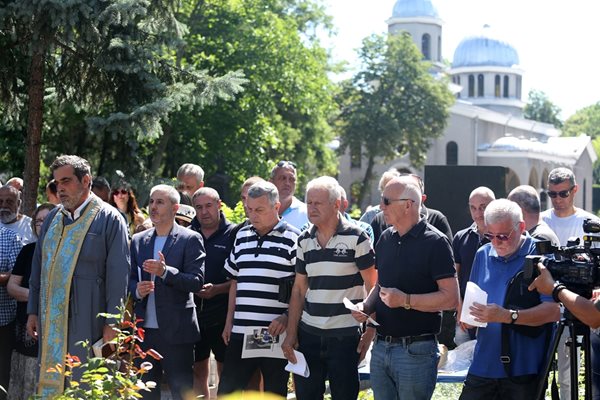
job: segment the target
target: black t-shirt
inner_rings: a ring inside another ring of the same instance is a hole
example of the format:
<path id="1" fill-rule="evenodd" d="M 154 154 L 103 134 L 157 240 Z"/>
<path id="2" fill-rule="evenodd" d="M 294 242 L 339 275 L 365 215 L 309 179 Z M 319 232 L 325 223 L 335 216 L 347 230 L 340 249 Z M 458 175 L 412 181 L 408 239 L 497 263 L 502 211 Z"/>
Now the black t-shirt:
<path id="1" fill-rule="evenodd" d="M 475 223 L 469 227 L 458 232 L 453 239 L 452 245 L 455 261 L 460 267 L 458 274 L 459 287 L 461 299 L 464 298 L 467 283 L 469 280 L 473 262 L 477 250 L 483 245 L 490 241 L 478 235 Z"/>
<path id="2" fill-rule="evenodd" d="M 204 246 L 206 251 L 204 283 L 220 284 L 227 281 L 224 268 L 225 262 L 231 251 L 235 238 L 235 234 L 237 226 L 227 220 L 221 211 L 220 224 L 218 230 L 212 235 L 206 239 L 203 234 Z M 199 324 L 207 327 L 224 323 L 226 318 L 228 302 L 228 293 L 224 293 L 215 296 L 210 299 L 201 299 L 195 295 L 195 300 L 197 308 Z M 201 233 L 200 226 L 196 218 L 194 219 L 191 226 L 193 230 Z"/>
<path id="3" fill-rule="evenodd" d="M 29 282 L 31 271 L 31 265 L 36 243 L 34 242 L 26 245 L 22 248 L 16 260 L 12 271 L 12 275 L 23 277 L 20 286 L 29 289 Z M 26 323 L 27 321 L 27 302 L 17 301 L 17 320 Z"/>
<path id="4" fill-rule="evenodd" d="M 450 243 L 447 237 L 422 219 L 408 232 L 401 237 L 393 228 L 389 228 L 383 232 L 376 246 L 376 264 L 378 271 L 379 284 L 383 287 L 390 287 L 399 289 L 410 294 L 424 294 L 439 291 L 437 280 L 448 278 L 455 276 L 454 262 Z M 380 335 L 399 337 L 439 333 L 441 324 L 441 312 L 423 312 L 411 309 L 407 310 L 401 307 L 397 308 L 388 308 L 378 296 L 375 306 L 376 319 L 381 325 L 377 328 Z"/>

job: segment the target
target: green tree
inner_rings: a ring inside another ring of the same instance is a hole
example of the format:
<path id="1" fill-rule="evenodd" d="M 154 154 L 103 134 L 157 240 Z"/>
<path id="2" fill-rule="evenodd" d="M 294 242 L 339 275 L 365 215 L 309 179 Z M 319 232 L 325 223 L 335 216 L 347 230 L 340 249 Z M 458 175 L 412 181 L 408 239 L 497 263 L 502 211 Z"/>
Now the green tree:
<path id="1" fill-rule="evenodd" d="M 316 29 L 327 29 L 329 21 L 320 5 L 311 0 L 260 0 L 242 1 L 220 0 L 188 1 L 189 13 L 184 20 L 190 28 L 186 46 L 180 54 L 182 65 L 191 65 L 219 74 L 229 70 L 242 70 L 249 79 L 244 91 L 236 101 L 205 108 L 200 113 L 185 108 L 171 119 L 172 136 L 165 147 L 163 174 L 173 175 L 183 159 L 204 166 L 210 185 L 225 187 L 236 192 L 241 182 L 250 175 L 266 176 L 275 161 L 282 159 L 293 160 L 298 164 L 301 179 L 321 173 L 335 174 L 335 153 L 326 146 L 334 136 L 328 120 L 335 107 L 333 99 L 334 86 L 328 78 L 328 56 L 313 34 Z"/>
<path id="2" fill-rule="evenodd" d="M 561 128 L 563 124 L 559 116 L 561 109 L 550 101 L 546 94 L 544 92 L 536 90 L 531 90 L 528 95 L 528 101 L 524 109 L 524 114 L 525 118 L 554 125 L 557 128 Z"/>
<path id="3" fill-rule="evenodd" d="M 600 155 L 600 102 L 579 110 L 565 121 L 562 131 L 564 136 L 577 136 L 581 134 L 589 135 L 592 139 L 592 143 L 597 155 Z M 600 181 L 600 161 L 596 160 L 593 171 L 594 183 L 599 185 Z"/>
<path id="4" fill-rule="evenodd" d="M 79 0 L 5 1 L 0 4 L 0 90 L 3 122 L 11 129 L 26 131 L 24 173 L 24 209 L 30 213 L 35 205 L 45 113 L 48 99 L 57 115 L 72 111 L 84 118 L 86 130 L 79 129 L 80 146 L 85 148 L 80 155 L 97 160 L 100 172 L 109 150 L 122 162 L 127 157 L 133 166 L 143 163 L 138 150 L 150 148 L 162 133 L 162 122 L 174 111 L 188 104 L 203 106 L 213 103 L 217 98 L 229 98 L 241 91 L 242 77 L 240 73 L 226 73 L 223 77 L 215 78 L 190 66 L 177 66 L 175 54 L 181 47 L 186 29 L 177 19 L 178 0 L 109 0 L 103 1 Z"/>
<path id="5" fill-rule="evenodd" d="M 428 72 L 429 64 L 422 61 L 422 56 L 407 33 L 387 36 L 373 35 L 365 39 L 359 53 L 362 65 L 360 70 L 351 80 L 342 83 L 342 89 L 338 99 L 341 110 L 338 120 L 341 137 L 340 151 L 344 152 L 348 148 L 354 150 L 359 149 L 368 160 L 367 165 L 358 196 L 358 202 L 361 203 L 373 177 L 373 167 L 378 160 L 389 160 L 408 153 L 411 164 L 417 168 L 424 163 L 426 154 L 432 140 L 442 134 L 448 118 L 448 109 L 454 100 L 445 80 L 438 80 Z"/>

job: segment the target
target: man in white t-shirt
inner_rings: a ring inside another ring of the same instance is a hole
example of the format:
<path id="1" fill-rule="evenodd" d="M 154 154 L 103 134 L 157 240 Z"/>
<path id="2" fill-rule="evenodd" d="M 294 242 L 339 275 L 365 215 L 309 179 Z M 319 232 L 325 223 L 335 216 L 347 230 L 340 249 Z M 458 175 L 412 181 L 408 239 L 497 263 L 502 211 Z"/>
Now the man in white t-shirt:
<path id="1" fill-rule="evenodd" d="M 578 238 L 582 241 L 583 232 L 583 223 L 586 218 L 599 219 L 594 215 L 574 206 L 574 199 L 579 187 L 576 182 L 575 175 L 569 168 L 553 168 L 548 177 L 548 189 L 547 193 L 552 203 L 553 208 L 545 211 L 541 215 L 542 220 L 554 231 L 558 238 L 560 246 L 566 246 L 569 238 Z M 558 350 L 558 361 L 560 392 L 560 399 L 570 399 L 570 377 L 569 373 L 570 367 L 567 346 L 559 345 Z M 600 337 L 592 332 L 592 343 L 596 342 L 600 345 Z M 600 380 L 599 371 L 593 369 L 594 375 L 593 380 Z M 569 337 L 566 329 L 561 339 L 563 343 Z M 592 348 L 593 358 L 598 358 L 600 354 L 596 355 Z M 579 349 L 577 358 L 579 359 Z"/>
<path id="2" fill-rule="evenodd" d="M 296 164 L 290 161 L 279 161 L 272 170 L 270 180 L 277 188 L 281 205 L 279 209 L 279 214 L 280 218 L 299 230 L 308 223 L 307 209 L 306 204 L 294 196 L 296 188 L 296 181 L 297 177 L 296 170 Z"/>
<path id="3" fill-rule="evenodd" d="M 30 217 L 20 213 L 20 208 L 22 203 L 21 199 L 21 195 L 18 189 L 13 186 L 7 185 L 0 187 L 0 225 L 17 233 L 21 239 L 23 245 L 27 244 L 36 240 L 35 236 L 34 236 Z"/>

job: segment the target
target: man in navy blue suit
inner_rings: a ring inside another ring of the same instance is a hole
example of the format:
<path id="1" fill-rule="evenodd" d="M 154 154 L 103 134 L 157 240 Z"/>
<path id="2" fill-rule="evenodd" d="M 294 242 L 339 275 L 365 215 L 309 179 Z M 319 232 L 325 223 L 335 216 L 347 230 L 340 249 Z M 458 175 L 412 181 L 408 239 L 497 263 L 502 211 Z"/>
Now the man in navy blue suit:
<path id="1" fill-rule="evenodd" d="M 173 399 L 182 399 L 187 392 L 191 391 L 193 382 L 194 344 L 201 338 L 196 314 L 193 294 L 201 289 L 203 284 L 205 252 L 201 235 L 175 223 L 175 216 L 179 206 L 180 196 L 173 187 L 166 185 L 158 185 L 153 187 L 150 193 L 149 212 L 154 228 L 134 235 L 131 244 L 132 265 L 129 285 L 129 289 L 136 301 L 135 312 L 137 318 L 142 318 L 145 331 L 145 340 L 141 345 L 143 350 L 154 349 L 162 355 L 163 359 L 159 361 L 147 358 L 154 367 L 143 376 L 144 381 L 155 381 L 157 386 L 150 392 L 142 392 L 144 399 L 160 399 L 160 386 L 163 370 L 166 374 Z"/>

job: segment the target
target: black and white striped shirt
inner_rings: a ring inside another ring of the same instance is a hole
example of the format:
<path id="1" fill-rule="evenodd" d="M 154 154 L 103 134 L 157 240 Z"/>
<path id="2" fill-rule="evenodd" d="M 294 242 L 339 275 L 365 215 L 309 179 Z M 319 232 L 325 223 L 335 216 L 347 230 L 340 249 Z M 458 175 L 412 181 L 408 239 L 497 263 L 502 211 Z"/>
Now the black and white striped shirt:
<path id="1" fill-rule="evenodd" d="M 345 296 L 354 303 L 362 301 L 366 294 L 362 277 L 360 271 L 372 267 L 375 263 L 373 247 L 368 236 L 360 227 L 349 222 L 340 215 L 338 226 L 335 234 L 331 238 L 325 247 L 320 246 L 316 236 L 317 231 L 315 226 L 301 233 L 298 242 L 296 272 L 308 276 L 308 289 L 306 293 L 303 313 L 299 324 L 308 332 L 322 336 L 350 336 L 356 334 L 359 323 L 351 315 L 350 311 L 342 303 Z"/>
<path id="2" fill-rule="evenodd" d="M 297 239 L 300 233 L 296 228 L 281 220 L 269 233 L 261 237 L 251 225 L 242 228 L 236 235 L 234 246 L 225 264 L 225 269 L 228 276 L 237 281 L 236 301 L 232 334 L 243 334 L 246 326 L 267 326 L 276 318 L 284 313 L 288 308 L 288 304 L 278 302 L 279 282 L 282 278 L 293 276 L 296 258 Z"/>

